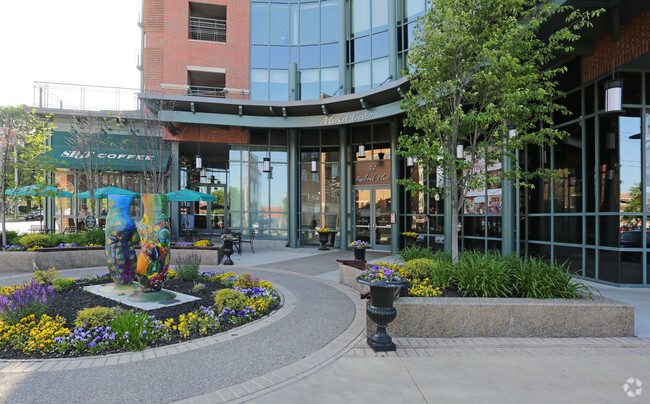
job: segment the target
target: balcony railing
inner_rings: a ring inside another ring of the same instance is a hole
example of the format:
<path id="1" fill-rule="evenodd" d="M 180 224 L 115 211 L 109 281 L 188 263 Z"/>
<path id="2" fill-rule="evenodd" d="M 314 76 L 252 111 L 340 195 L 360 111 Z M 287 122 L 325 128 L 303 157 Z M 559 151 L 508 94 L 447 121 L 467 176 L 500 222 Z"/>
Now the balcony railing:
<path id="1" fill-rule="evenodd" d="M 226 42 L 226 20 L 189 16 L 189 39 L 206 41 L 221 42 Z"/>
<path id="2" fill-rule="evenodd" d="M 222 98 L 226 98 L 228 91 L 227 89 L 219 87 L 201 86 L 194 85 L 190 85 L 188 92 L 188 95 L 205 97 Z"/>

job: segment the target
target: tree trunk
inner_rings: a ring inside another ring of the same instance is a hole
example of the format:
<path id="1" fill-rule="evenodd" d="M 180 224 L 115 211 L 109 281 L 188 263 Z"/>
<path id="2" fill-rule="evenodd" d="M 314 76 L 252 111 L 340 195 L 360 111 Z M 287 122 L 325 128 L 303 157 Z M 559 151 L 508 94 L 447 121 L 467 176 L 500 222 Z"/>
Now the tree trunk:
<path id="1" fill-rule="evenodd" d="M 14 147 L 14 181 L 15 187 L 18 187 L 19 182 L 18 161 L 18 152 L 16 147 Z M 13 215 L 14 219 L 18 219 L 18 212 L 19 214 L 18 203 L 19 203 L 18 198 L 15 198 L 14 203 L 14 213 Z"/>

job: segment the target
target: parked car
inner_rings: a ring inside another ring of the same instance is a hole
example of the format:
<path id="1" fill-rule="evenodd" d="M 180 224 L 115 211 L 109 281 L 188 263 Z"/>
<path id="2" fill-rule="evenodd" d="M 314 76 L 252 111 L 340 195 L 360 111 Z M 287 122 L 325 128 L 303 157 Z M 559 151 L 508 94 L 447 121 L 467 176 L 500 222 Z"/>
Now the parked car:
<path id="1" fill-rule="evenodd" d="M 620 247 L 642 247 L 642 230 L 632 230 L 621 233 L 620 240 Z M 650 231 L 646 231 L 646 246 L 650 248 Z"/>
<path id="2" fill-rule="evenodd" d="M 43 219 L 43 215 L 41 210 L 33 210 L 33 211 L 26 213 L 24 217 L 25 219 L 25 221 L 34 220 L 41 220 Z"/>

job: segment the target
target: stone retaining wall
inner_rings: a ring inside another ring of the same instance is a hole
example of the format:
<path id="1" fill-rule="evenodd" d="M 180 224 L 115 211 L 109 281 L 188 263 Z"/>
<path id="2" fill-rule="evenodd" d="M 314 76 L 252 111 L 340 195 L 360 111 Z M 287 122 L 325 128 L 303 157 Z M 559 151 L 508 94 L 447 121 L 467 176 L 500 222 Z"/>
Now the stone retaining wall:
<path id="1" fill-rule="evenodd" d="M 588 298 L 578 299 L 534 299 L 512 298 L 459 298 L 443 297 L 433 298 L 411 297 L 400 297 L 396 299 L 394 305 L 397 311 L 397 318 L 388 326 L 387 331 L 392 337 L 430 338 L 479 337 L 613 337 L 634 335 L 634 306 L 594 295 L 593 300 Z M 340 282 L 362 293 L 361 285 L 354 281 L 361 271 L 350 266 L 340 265 Z M 367 319 L 366 332 L 368 336 L 372 335 L 377 327 Z"/>
<path id="2" fill-rule="evenodd" d="M 99 267 L 106 266 L 106 258 L 104 248 L 100 249 L 74 250 L 21 252 L 5 251 L 0 251 L 0 272 L 32 272 L 39 269 L 41 270 L 53 267 L 60 270 L 89 267 Z M 174 268 L 177 259 L 186 257 L 192 253 L 200 254 L 202 264 L 207 265 L 218 265 L 224 255 L 221 249 L 213 247 L 206 247 L 204 248 L 171 248 L 171 257 L 170 268 Z M 135 250 L 139 253 L 139 249 Z"/>

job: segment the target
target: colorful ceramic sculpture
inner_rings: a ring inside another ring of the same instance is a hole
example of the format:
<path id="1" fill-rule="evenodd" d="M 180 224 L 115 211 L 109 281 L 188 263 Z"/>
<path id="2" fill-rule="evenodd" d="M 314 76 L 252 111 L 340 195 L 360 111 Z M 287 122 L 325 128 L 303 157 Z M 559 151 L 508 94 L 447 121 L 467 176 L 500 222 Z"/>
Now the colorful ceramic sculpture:
<path id="1" fill-rule="evenodd" d="M 134 196 L 128 195 L 108 195 L 108 210 L 105 229 L 105 251 L 109 272 L 115 283 L 119 285 L 126 285 L 131 284 L 135 276 L 136 254 L 132 240 L 133 234 L 136 230 L 136 226 L 134 221 L 129 214 L 129 208 Z"/>
<path id="2" fill-rule="evenodd" d="M 144 207 L 144 212 L 142 220 L 138 223 L 138 229 L 141 242 L 141 251 L 138 257 L 137 264 L 137 278 L 141 286 L 142 292 L 156 292 L 160 290 L 168 270 L 170 259 L 169 251 L 170 243 L 170 222 L 167 213 L 167 199 L 165 195 L 159 194 L 143 194 L 142 199 Z"/>

